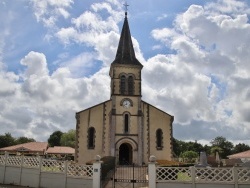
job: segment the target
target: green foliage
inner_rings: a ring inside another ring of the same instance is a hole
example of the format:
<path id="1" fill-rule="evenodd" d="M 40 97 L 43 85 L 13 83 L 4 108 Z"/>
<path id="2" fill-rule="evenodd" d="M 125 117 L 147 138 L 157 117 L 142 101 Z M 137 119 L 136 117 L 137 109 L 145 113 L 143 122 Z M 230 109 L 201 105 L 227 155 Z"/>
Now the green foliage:
<path id="1" fill-rule="evenodd" d="M 205 151 L 207 155 L 210 155 L 211 153 L 211 146 L 205 145 L 204 144 L 203 151 Z"/>
<path id="2" fill-rule="evenodd" d="M 240 144 L 236 144 L 234 148 L 233 153 L 238 153 L 243 152 L 249 150 L 250 150 L 250 146 L 247 145 L 243 143 L 238 143 Z"/>
<path id="3" fill-rule="evenodd" d="M 199 143 L 195 142 L 186 142 L 178 140 L 174 138 L 173 139 L 173 149 L 174 153 L 176 156 L 176 157 L 180 156 L 180 154 L 186 151 L 196 151 L 194 152 L 198 153 L 202 151 L 204 151 L 204 147 Z"/>
<path id="4" fill-rule="evenodd" d="M 210 153 L 215 155 L 217 151 L 220 155 L 221 154 L 223 153 L 223 149 L 217 146 L 213 146 L 210 151 L 212 152 Z"/>
<path id="5" fill-rule="evenodd" d="M 60 131 L 56 131 L 54 132 L 50 135 L 50 136 L 48 140 L 48 142 L 51 147 L 56 146 L 60 146 L 61 145 L 60 142 L 61 137 L 63 133 Z"/>
<path id="6" fill-rule="evenodd" d="M 233 148 L 233 143 L 230 142 L 226 140 L 227 139 L 221 136 L 219 136 L 217 137 L 211 141 L 212 147 L 215 147 L 216 146 L 222 149 L 224 151 L 221 153 L 221 157 L 223 158 L 226 158 L 227 156 L 232 154 Z"/>
<path id="7" fill-rule="evenodd" d="M 5 135 L 0 135 L 0 148 L 11 146 L 15 144 L 15 138 L 13 137 L 12 136 L 10 133 L 5 133 Z"/>
<path id="8" fill-rule="evenodd" d="M 22 137 L 17 138 L 17 139 L 13 137 L 12 136 L 10 133 L 5 133 L 5 135 L 0 135 L 0 148 L 11 146 L 19 144 L 21 144 L 29 142 L 33 142 L 36 141 L 32 138 Z"/>
<path id="9" fill-rule="evenodd" d="M 15 144 L 22 144 L 30 142 L 35 142 L 35 139 L 31 138 L 24 137 L 20 137 L 15 140 Z"/>
<path id="10" fill-rule="evenodd" d="M 211 145 L 212 146 L 204 145 L 204 146 L 196 142 L 186 142 L 173 138 L 172 144 L 173 142 L 173 148 L 174 156 L 177 157 L 178 157 L 183 153 L 187 151 L 193 151 L 197 153 L 201 153 L 199 152 L 204 151 L 208 154 L 206 155 L 215 155 L 216 151 L 218 151 L 220 155 L 220 157 L 225 159 L 229 155 L 236 153 L 242 152 L 248 150 L 250 150 L 250 146 L 247 145 L 242 143 L 237 144 L 234 146 L 232 142 L 229 141 L 225 138 L 221 136 L 219 136 L 210 141 Z"/>
<path id="11" fill-rule="evenodd" d="M 180 157 L 186 159 L 188 159 L 187 163 L 188 162 L 195 162 L 193 160 L 197 158 L 198 157 L 198 153 L 194 151 L 186 151 L 182 153 L 181 153 Z"/>
<path id="12" fill-rule="evenodd" d="M 60 142 L 61 146 L 68 146 L 74 148 L 75 148 L 75 144 L 76 140 L 75 137 L 76 139 L 76 131 L 72 129 L 70 130 L 66 133 L 63 133 L 61 136 Z"/>

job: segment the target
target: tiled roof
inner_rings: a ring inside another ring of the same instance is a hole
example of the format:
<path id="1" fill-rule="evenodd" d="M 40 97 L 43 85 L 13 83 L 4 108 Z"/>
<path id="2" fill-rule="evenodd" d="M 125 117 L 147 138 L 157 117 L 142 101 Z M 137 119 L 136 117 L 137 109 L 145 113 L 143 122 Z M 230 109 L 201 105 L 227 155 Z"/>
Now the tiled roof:
<path id="1" fill-rule="evenodd" d="M 75 154 L 75 149 L 70 147 L 60 146 L 56 146 L 54 147 L 49 147 L 47 151 L 45 152 L 48 154 Z"/>
<path id="2" fill-rule="evenodd" d="M 46 151 L 48 147 L 48 143 L 46 142 L 30 142 L 28 143 L 20 144 L 12 146 L 1 148 L 0 147 L 0 151 L 25 151 L 38 152 L 42 152 Z"/>
<path id="3" fill-rule="evenodd" d="M 228 156 L 229 159 L 244 158 L 250 158 L 250 150 L 249 150 L 247 151 L 246 151 L 238 153 L 231 155 Z"/>

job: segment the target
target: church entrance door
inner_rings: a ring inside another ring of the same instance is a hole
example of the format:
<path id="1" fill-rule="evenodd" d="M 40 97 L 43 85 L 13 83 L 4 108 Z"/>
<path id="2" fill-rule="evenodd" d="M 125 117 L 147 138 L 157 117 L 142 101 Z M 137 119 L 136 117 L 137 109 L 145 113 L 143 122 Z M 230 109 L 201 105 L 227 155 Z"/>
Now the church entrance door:
<path id="1" fill-rule="evenodd" d="M 132 160 L 133 157 L 131 156 L 133 155 L 132 151 L 132 147 L 131 145 L 127 143 L 124 143 L 120 145 L 119 150 L 119 164 L 122 165 L 128 165 L 132 164 L 133 161 Z"/>

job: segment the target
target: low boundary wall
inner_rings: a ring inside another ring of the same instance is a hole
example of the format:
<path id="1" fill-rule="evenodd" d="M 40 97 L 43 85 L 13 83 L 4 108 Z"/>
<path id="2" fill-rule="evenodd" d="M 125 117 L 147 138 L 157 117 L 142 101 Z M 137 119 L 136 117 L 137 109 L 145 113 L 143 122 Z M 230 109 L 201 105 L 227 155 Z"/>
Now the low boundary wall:
<path id="1" fill-rule="evenodd" d="M 89 165 L 73 164 L 67 161 L 60 161 L 43 159 L 40 157 L 13 156 L 4 155 L 0 156 L 0 184 L 8 184 L 26 186 L 30 187 L 59 188 L 72 188 L 70 187 L 79 188 L 93 188 L 93 166 Z"/>
<path id="2" fill-rule="evenodd" d="M 156 167 L 156 187 L 159 188 L 171 187 L 172 188 L 246 188 L 250 187 L 250 168 L 246 167 L 236 167 L 228 168 L 224 167 L 220 168 L 202 167 L 197 167 L 191 166 L 193 167 Z"/>
<path id="3" fill-rule="evenodd" d="M 250 188 L 250 167 L 234 167 L 230 168 L 226 167 L 197 167 L 193 166 L 189 167 L 167 167 L 157 166 L 156 160 L 156 156 L 150 156 L 149 161 L 148 167 L 149 187 L 152 188 L 164 188 L 168 187 L 175 188 Z"/>

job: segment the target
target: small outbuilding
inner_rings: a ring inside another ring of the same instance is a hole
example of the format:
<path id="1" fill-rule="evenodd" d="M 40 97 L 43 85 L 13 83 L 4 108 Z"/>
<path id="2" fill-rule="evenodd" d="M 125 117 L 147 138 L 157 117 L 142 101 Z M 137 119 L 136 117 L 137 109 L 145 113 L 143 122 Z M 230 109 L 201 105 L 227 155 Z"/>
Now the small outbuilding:
<path id="1" fill-rule="evenodd" d="M 241 159 L 242 162 L 246 162 L 250 161 L 250 150 L 248 150 L 243 152 L 242 152 L 227 156 L 229 159 Z"/>
<path id="2" fill-rule="evenodd" d="M 74 158 L 75 150 L 74 148 L 63 146 L 56 146 L 52 147 L 49 147 L 45 153 L 48 157 L 65 158 L 65 159 L 68 158 L 66 159 L 70 158 L 73 159 Z"/>
<path id="3" fill-rule="evenodd" d="M 17 154 L 34 155 L 45 155 L 45 153 L 48 147 L 48 143 L 46 142 L 30 142 L 28 143 L 20 144 L 12 146 L 1 148 L 0 147 L 0 151 L 1 153 L 8 152 L 10 154 Z"/>

